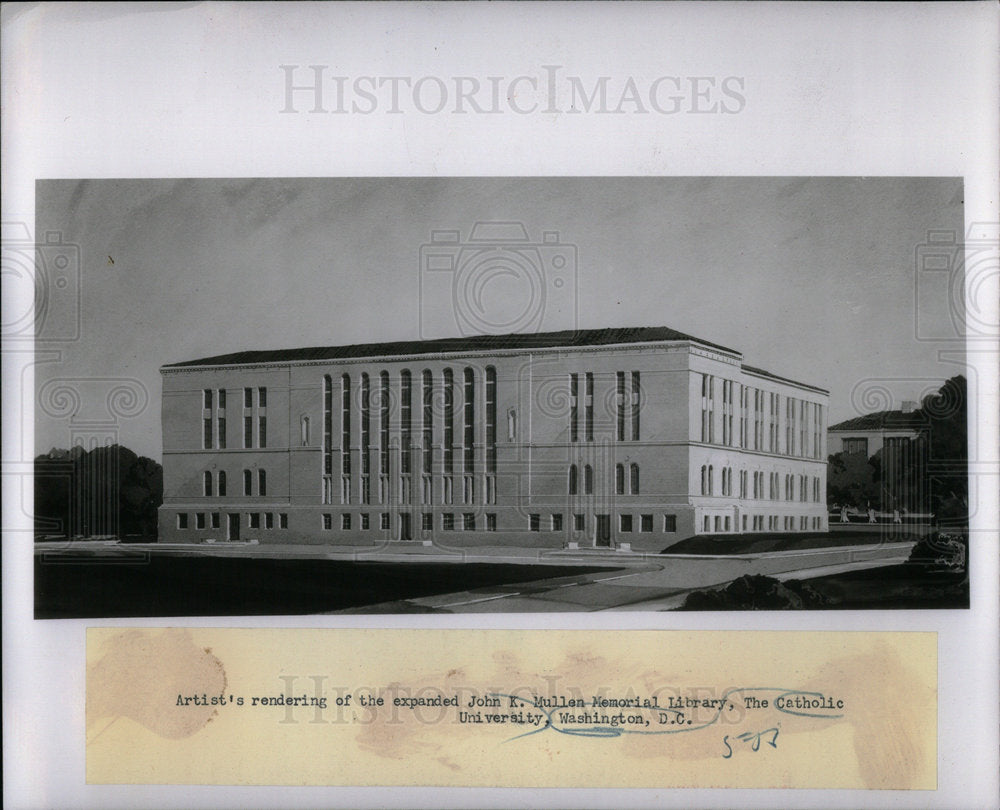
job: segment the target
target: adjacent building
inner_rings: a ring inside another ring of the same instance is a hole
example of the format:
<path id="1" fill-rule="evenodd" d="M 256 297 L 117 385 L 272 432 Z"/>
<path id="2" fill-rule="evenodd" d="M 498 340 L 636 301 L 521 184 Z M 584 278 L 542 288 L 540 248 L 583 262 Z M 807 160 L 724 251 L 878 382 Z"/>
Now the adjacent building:
<path id="1" fill-rule="evenodd" d="M 160 540 L 171 542 L 313 543 L 360 546 L 423 542 L 440 546 L 607 547 L 657 552 L 692 534 L 826 531 L 826 390 L 745 365 L 740 352 L 661 326 L 476 337 L 290 350 L 249 351 L 162 366 L 164 501 L 160 511 Z"/>

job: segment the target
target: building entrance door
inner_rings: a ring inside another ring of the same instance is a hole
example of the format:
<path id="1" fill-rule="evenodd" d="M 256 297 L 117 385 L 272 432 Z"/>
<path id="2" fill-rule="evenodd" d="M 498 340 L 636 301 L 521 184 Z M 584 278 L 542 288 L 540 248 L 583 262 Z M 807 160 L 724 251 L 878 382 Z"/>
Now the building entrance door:
<path id="1" fill-rule="evenodd" d="M 228 525 L 227 540 L 231 542 L 237 542 L 240 538 L 240 517 L 239 513 L 227 513 Z"/>
<path id="2" fill-rule="evenodd" d="M 411 513 L 400 513 L 399 517 L 400 519 L 400 541 L 412 541 Z"/>
<path id="3" fill-rule="evenodd" d="M 610 515 L 596 515 L 596 546 L 610 547 L 611 543 L 611 526 Z"/>

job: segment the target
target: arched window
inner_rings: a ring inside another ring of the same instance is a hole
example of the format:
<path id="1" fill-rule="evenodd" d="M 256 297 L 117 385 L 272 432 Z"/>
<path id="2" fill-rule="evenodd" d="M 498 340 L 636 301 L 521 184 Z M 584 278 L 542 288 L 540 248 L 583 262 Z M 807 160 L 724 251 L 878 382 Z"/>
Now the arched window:
<path id="1" fill-rule="evenodd" d="M 593 470 L 590 464 L 584 466 L 584 482 L 585 494 L 593 494 Z"/>
<path id="2" fill-rule="evenodd" d="M 258 469 L 258 495 L 263 496 L 267 495 L 266 475 L 266 471 L 263 469 Z"/>
<path id="3" fill-rule="evenodd" d="M 412 417 L 412 382 L 411 373 L 407 370 L 401 370 L 400 375 L 400 472 L 405 475 L 411 473 L 411 439 Z"/>
<path id="4" fill-rule="evenodd" d="M 615 492 L 620 495 L 625 493 L 625 472 L 623 464 L 617 464 L 615 472 Z"/>
<path id="5" fill-rule="evenodd" d="M 302 446 L 308 446 L 310 437 L 309 435 L 310 421 L 308 416 L 303 415 L 300 420 L 300 438 Z"/>
<path id="6" fill-rule="evenodd" d="M 701 476 L 701 495 L 708 495 L 708 467 L 705 465 L 703 465 L 700 472 Z"/>
<path id="7" fill-rule="evenodd" d="M 574 464 L 569 466 L 568 483 L 568 491 L 570 495 L 577 495 L 579 486 L 578 477 L 578 470 L 577 465 Z"/>
<path id="8" fill-rule="evenodd" d="M 711 465 L 709 465 L 708 470 L 708 494 L 711 495 L 713 494 L 713 489 L 714 467 Z"/>
<path id="9" fill-rule="evenodd" d="M 442 375 L 443 389 L 443 464 L 445 474 L 451 474 L 454 469 L 454 392 L 453 387 L 454 381 L 452 369 L 445 368 Z"/>
<path id="10" fill-rule="evenodd" d="M 252 471 L 246 468 L 243 472 L 243 482 L 244 496 L 248 496 L 252 494 Z"/>
<path id="11" fill-rule="evenodd" d="M 226 473 L 224 470 L 218 472 L 218 496 L 222 497 L 226 496 Z"/>
<path id="12" fill-rule="evenodd" d="M 205 471 L 203 478 L 203 492 L 204 496 L 208 497 L 212 496 L 212 473 L 209 471 Z"/>
<path id="13" fill-rule="evenodd" d="M 485 443 L 486 471 L 489 475 L 496 473 L 496 442 L 497 420 L 497 379 L 495 367 L 489 366 L 485 372 Z"/>
<path id="14" fill-rule="evenodd" d="M 630 469 L 630 488 L 631 494 L 639 494 L 639 467 L 637 463 L 632 463 Z"/>

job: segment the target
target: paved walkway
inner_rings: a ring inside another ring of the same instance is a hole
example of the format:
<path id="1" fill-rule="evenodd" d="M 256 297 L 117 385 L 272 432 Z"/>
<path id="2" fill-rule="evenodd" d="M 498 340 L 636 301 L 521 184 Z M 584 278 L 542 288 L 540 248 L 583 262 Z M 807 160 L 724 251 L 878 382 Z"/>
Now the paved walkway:
<path id="1" fill-rule="evenodd" d="M 874 545 L 733 556 L 679 555 L 656 555 L 647 559 L 639 569 L 564 577 L 528 583 L 501 585 L 414 599 L 340 612 L 361 613 L 376 607 L 382 612 L 415 610 L 451 613 L 632 611 L 666 610 L 678 607 L 692 590 L 723 586 L 743 575 L 762 574 L 782 579 L 805 579 L 847 571 L 902 563 L 908 558 L 913 542 Z"/>

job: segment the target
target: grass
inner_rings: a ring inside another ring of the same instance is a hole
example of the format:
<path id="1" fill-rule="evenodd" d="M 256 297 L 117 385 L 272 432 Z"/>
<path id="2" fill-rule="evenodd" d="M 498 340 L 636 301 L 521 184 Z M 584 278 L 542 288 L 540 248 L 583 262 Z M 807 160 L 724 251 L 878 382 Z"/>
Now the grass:
<path id="1" fill-rule="evenodd" d="M 604 567 L 510 565 L 506 564 L 398 563 L 210 557 L 153 556 L 65 561 L 56 556 L 45 559 L 35 558 L 35 619 L 160 616 L 287 615 L 315 614 L 450 592 L 604 571 Z"/>
<path id="2" fill-rule="evenodd" d="M 721 555 L 752 554 L 769 552 L 839 547 L 857 545 L 878 545 L 884 543 L 918 539 L 918 535 L 902 530 L 893 531 L 884 529 L 880 531 L 846 531 L 806 534 L 799 533 L 755 535 L 699 535 L 682 540 L 666 549 L 662 553 L 674 554 Z"/>

